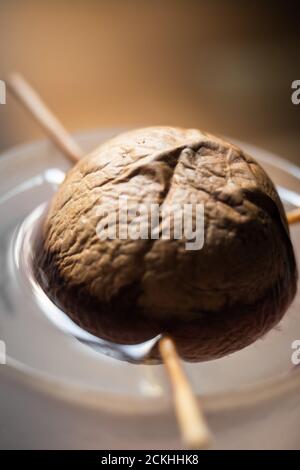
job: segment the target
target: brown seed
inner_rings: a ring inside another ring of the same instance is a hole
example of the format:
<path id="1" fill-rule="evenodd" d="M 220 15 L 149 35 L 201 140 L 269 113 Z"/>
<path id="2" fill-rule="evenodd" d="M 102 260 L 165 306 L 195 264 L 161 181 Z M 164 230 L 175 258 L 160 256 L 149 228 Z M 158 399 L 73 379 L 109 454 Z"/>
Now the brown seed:
<path id="1" fill-rule="evenodd" d="M 70 171 L 51 204 L 43 227 L 36 258 L 40 282 L 51 298 L 85 329 L 103 338 L 122 343 L 138 343 L 163 332 L 169 334 L 175 339 L 179 353 L 187 360 L 197 361 L 217 358 L 243 348 L 262 336 L 278 323 L 295 295 L 297 274 L 294 254 L 284 209 L 272 182 L 255 160 L 235 146 L 204 132 L 168 127 L 154 127 L 134 131 L 118 136 L 78 162 Z M 160 239 L 112 239 L 100 240 L 96 227 L 105 227 L 104 214 L 114 208 L 118 214 L 120 198 L 127 197 L 137 208 L 139 204 L 158 204 L 164 208 L 191 203 L 204 204 L 205 222 L 205 237 L 203 249 L 187 251 L 185 239 L 162 239 L 159 225 Z M 154 349 L 153 357 L 158 359 L 158 352 Z"/>

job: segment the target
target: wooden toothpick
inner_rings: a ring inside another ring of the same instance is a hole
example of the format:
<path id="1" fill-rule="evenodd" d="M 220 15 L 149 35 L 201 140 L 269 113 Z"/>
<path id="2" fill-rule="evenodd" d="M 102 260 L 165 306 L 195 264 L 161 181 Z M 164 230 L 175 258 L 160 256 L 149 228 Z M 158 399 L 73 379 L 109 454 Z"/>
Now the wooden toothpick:
<path id="1" fill-rule="evenodd" d="M 212 440 L 210 432 L 200 406 L 181 364 L 181 361 L 177 353 L 174 341 L 168 337 L 163 337 L 159 343 L 159 350 L 165 366 L 169 375 L 170 381 L 172 385 L 174 405 L 182 436 L 183 441 L 189 449 L 203 449 L 208 447 Z"/>
<path id="2" fill-rule="evenodd" d="M 295 224 L 296 223 L 300 222 L 300 208 L 296 208 L 296 209 L 289 211 L 287 214 L 288 223 L 291 225 Z"/>
<path id="3" fill-rule="evenodd" d="M 14 73 L 9 76 L 6 82 L 9 90 L 32 116 L 33 116 L 35 120 L 46 133 L 62 153 L 70 159 L 73 163 L 78 161 L 83 155 L 82 151 L 74 140 L 54 115 L 48 108 L 35 91 L 22 76 Z"/>

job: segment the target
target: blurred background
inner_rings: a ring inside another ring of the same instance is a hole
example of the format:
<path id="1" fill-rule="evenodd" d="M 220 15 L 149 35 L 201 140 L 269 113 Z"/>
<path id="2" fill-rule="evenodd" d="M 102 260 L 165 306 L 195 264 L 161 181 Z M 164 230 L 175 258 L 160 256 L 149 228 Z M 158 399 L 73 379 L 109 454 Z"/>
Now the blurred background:
<path id="1" fill-rule="evenodd" d="M 88 128 L 157 125 L 175 125 L 196 127 L 243 140 L 274 151 L 286 158 L 300 163 L 300 105 L 296 106 L 291 103 L 291 82 L 300 78 L 300 37 L 299 14 L 295 2 L 285 0 L 276 2 L 169 0 L 152 1 L 124 0 L 44 0 L 0 0 L 0 77 L 3 81 L 10 71 L 20 71 L 36 88 L 69 130 L 74 131 Z M 20 107 L 8 96 L 6 105 L 0 105 L 0 152 L 19 143 L 42 137 L 42 133 Z"/>

